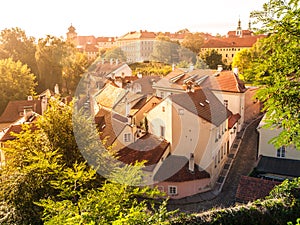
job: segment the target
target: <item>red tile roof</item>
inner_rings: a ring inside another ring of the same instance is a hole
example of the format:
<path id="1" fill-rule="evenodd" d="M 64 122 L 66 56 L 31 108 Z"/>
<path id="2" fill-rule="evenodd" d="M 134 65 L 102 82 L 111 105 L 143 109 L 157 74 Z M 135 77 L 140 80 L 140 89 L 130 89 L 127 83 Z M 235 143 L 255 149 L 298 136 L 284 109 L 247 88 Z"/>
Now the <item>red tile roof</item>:
<path id="1" fill-rule="evenodd" d="M 140 30 L 139 32 L 135 31 L 131 32 L 129 32 L 120 38 L 119 40 L 127 40 L 144 39 L 152 39 L 154 40 L 156 36 L 157 35 L 153 32 L 144 31 Z"/>
<path id="2" fill-rule="evenodd" d="M 238 76 L 231 71 L 222 71 L 217 75 L 213 75 L 209 76 L 206 80 L 201 83 L 201 86 L 204 87 L 208 88 L 212 90 L 217 90 L 229 92 L 242 93 L 246 91 L 247 90 L 245 86 L 243 81 L 240 80 Z"/>
<path id="3" fill-rule="evenodd" d="M 2 142 L 4 142 L 10 140 L 14 140 L 16 137 L 12 134 L 14 133 L 19 134 L 23 130 L 22 125 L 23 124 L 20 124 L 16 125 L 11 125 L 4 135 L 2 137 L 0 140 Z M 33 124 L 31 125 L 30 126 L 31 131 L 34 131 L 38 129 L 36 125 Z"/>
<path id="4" fill-rule="evenodd" d="M 94 53 L 99 51 L 95 44 L 86 44 L 84 48 L 84 51 L 87 52 L 93 52 Z"/>
<path id="5" fill-rule="evenodd" d="M 162 156 L 166 150 L 168 148 L 169 144 L 166 140 L 161 140 L 154 136 L 154 135 L 147 133 L 149 134 L 147 134 L 140 138 L 135 142 L 119 150 L 116 155 L 117 156 L 119 160 L 127 164 L 132 164 L 136 162 L 136 161 L 139 162 L 146 161 L 144 170 L 148 171 L 152 171 L 157 163 L 159 162 Z"/>
<path id="6" fill-rule="evenodd" d="M 251 47 L 260 39 L 266 36 L 262 35 L 259 35 L 257 36 L 253 36 L 237 37 L 219 38 L 214 38 L 210 39 L 206 42 L 203 44 L 202 48 L 227 48 L 246 47 Z"/>
<path id="7" fill-rule="evenodd" d="M 118 64 L 114 63 L 110 64 L 112 63 L 105 61 L 103 64 L 101 61 L 97 63 L 95 71 L 96 75 L 97 76 L 104 77 L 115 71 L 119 68 L 126 64 L 124 63 L 119 62 Z M 131 76 L 126 74 L 125 74 L 125 76 Z"/>
<path id="8" fill-rule="evenodd" d="M 126 124 L 117 119 L 113 117 L 112 113 L 104 109 L 100 109 L 98 113 L 96 114 L 95 118 L 95 122 L 97 127 L 100 132 L 100 139 L 102 140 L 106 139 L 107 140 L 105 144 L 106 148 L 112 145 L 116 139 L 120 134 L 124 128 L 125 128 Z"/>
<path id="9" fill-rule="evenodd" d="M 221 124 L 232 114 L 218 99 L 210 90 L 206 89 L 198 88 L 194 92 L 190 92 L 179 94 L 169 96 L 173 102 L 189 111 L 207 121 L 217 126 Z"/>
<path id="10" fill-rule="evenodd" d="M 97 37 L 96 40 L 96 42 L 112 42 L 116 41 L 116 38 L 114 37 Z"/>
<path id="11" fill-rule="evenodd" d="M 132 82 L 132 86 L 133 88 L 135 84 L 139 84 L 141 87 L 141 93 L 147 95 L 152 95 L 155 91 L 152 86 L 152 85 L 157 82 L 162 78 L 158 76 L 144 76 L 144 77 L 137 79 Z"/>
<path id="12" fill-rule="evenodd" d="M 42 114 L 41 101 L 42 100 L 30 100 L 32 101 L 24 100 L 18 100 L 14 101 L 10 101 L 6 107 L 0 118 L 0 123 L 10 123 L 14 122 L 22 117 L 22 113 L 24 112 L 24 108 L 29 107 L 30 109 L 31 107 L 33 111 L 41 115 Z"/>
<path id="13" fill-rule="evenodd" d="M 237 113 L 238 114 L 231 115 L 228 120 L 228 128 L 231 129 L 238 121 L 241 117 L 241 115 Z"/>
<path id="14" fill-rule="evenodd" d="M 86 44 L 97 44 L 96 42 L 96 38 L 93 36 L 77 36 L 77 44 L 81 46 L 84 46 Z"/>
<path id="15" fill-rule="evenodd" d="M 154 180 L 157 181 L 162 182 L 166 181 L 167 182 L 180 182 L 196 180 L 210 178 L 210 176 L 208 172 L 204 170 L 199 170 L 197 165 L 194 165 L 194 172 L 189 171 L 189 162 L 187 158 L 183 156 L 181 156 L 171 155 L 165 159 L 163 163 L 157 172 L 154 176 Z"/>
<path id="16" fill-rule="evenodd" d="M 243 176 L 240 179 L 235 197 L 238 202 L 246 203 L 250 201 L 254 201 L 255 200 L 264 198 L 269 195 L 270 191 L 277 185 L 281 183 L 280 182 L 251 177 Z"/>

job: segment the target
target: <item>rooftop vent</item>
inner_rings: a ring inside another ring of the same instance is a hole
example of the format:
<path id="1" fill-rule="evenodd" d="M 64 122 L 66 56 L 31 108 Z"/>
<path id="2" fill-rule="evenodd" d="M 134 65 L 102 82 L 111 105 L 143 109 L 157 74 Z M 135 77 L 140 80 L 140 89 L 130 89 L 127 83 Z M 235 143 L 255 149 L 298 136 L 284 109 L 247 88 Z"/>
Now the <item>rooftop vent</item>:
<path id="1" fill-rule="evenodd" d="M 198 103 L 203 107 L 205 106 L 202 102 Z"/>
<path id="2" fill-rule="evenodd" d="M 205 102 L 209 104 L 210 103 L 209 100 L 206 99 Z"/>
<path id="3" fill-rule="evenodd" d="M 199 75 L 195 74 L 191 76 L 190 76 L 182 81 L 184 82 L 182 83 L 185 83 L 197 77 Z"/>
<path id="4" fill-rule="evenodd" d="M 176 76 L 169 79 L 170 83 L 174 83 L 184 76 L 186 74 L 183 73 L 181 74 L 180 74 Z"/>

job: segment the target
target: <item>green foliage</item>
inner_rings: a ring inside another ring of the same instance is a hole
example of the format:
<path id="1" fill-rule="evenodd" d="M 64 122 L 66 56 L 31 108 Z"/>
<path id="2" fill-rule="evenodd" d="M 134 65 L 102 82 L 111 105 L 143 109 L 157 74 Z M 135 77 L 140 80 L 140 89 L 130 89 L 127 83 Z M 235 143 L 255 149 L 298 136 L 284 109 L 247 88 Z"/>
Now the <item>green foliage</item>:
<path id="1" fill-rule="evenodd" d="M 218 65 L 223 65 L 224 67 L 224 63 L 222 61 L 222 55 L 217 52 L 216 50 L 211 50 L 213 51 L 208 51 L 201 55 L 201 58 L 204 62 L 210 69 L 217 69 Z"/>
<path id="2" fill-rule="evenodd" d="M 102 178 L 96 173 L 97 165 L 105 166 L 102 160 L 107 160 L 107 157 L 99 157 L 103 152 L 99 150 L 95 151 L 95 138 L 99 139 L 99 133 L 93 134 L 90 119 L 84 114 L 78 114 L 73 118 L 73 105 L 66 105 L 57 100 L 53 100 L 45 114 L 33 125 L 24 125 L 23 130 L 20 134 L 15 134 L 16 139 L 7 143 L 3 150 L 7 160 L 5 166 L 0 169 L 0 218 L 1 224 L 14 224 L 18 225 L 33 224 L 150 224 L 168 224 L 168 220 L 171 215 L 166 209 L 166 203 L 164 202 L 156 207 L 156 199 L 162 195 L 158 190 L 147 187 L 138 187 L 133 185 L 140 184 L 143 178 L 142 168 L 143 164 L 139 163 L 131 166 L 115 167 L 113 162 L 108 163 L 113 165 L 107 169 L 112 173 L 107 177 L 111 180 L 103 183 Z M 90 167 L 80 153 L 76 143 L 79 140 L 81 145 L 86 147 L 81 150 L 96 161 Z M 72 128 L 80 130 L 79 136 L 83 139 L 75 139 Z M 77 125 L 72 126 L 73 121 Z"/>
<path id="3" fill-rule="evenodd" d="M 21 28 L 15 27 L 17 28 L 6 29 L 2 30 L 0 36 L 0 59 L 4 59 L 11 58 L 15 61 L 20 61 L 24 64 L 26 64 L 31 71 L 35 76 L 38 76 L 37 63 L 36 65 L 35 54 L 36 50 L 35 39 L 32 37 L 27 37 L 26 32 L 20 29 Z"/>
<path id="4" fill-rule="evenodd" d="M 64 58 L 62 60 L 63 67 L 62 70 L 63 88 L 64 87 L 66 93 L 71 95 L 72 96 L 73 95 L 82 76 L 86 71 L 86 69 L 90 64 L 86 55 L 86 54 L 81 53 L 71 49 L 69 54 Z"/>
<path id="5" fill-rule="evenodd" d="M 169 65 L 164 63 L 154 62 L 145 63 L 147 62 L 143 63 L 134 63 L 129 65 L 132 70 L 133 75 L 138 75 L 136 74 L 140 73 L 144 76 L 149 76 L 153 75 L 164 76 L 171 72 L 172 71 L 172 67 Z"/>
<path id="6" fill-rule="evenodd" d="M 81 184 L 84 184 L 87 177 L 92 178 L 94 174 L 92 170 L 85 172 L 86 170 L 83 165 L 75 165 L 73 169 L 65 172 L 63 178 L 52 183 L 56 188 L 61 190 L 60 200 L 56 201 L 50 198 L 46 199 L 40 201 L 39 205 L 44 208 L 44 216 L 45 224 L 168 224 L 168 220 L 172 213 L 166 212 L 166 202 L 164 202 L 156 209 L 151 201 L 147 200 L 138 200 L 145 197 L 152 198 L 161 196 L 160 192 L 155 189 L 151 189 L 147 187 L 142 188 L 138 187 L 130 186 L 135 177 L 141 177 L 141 164 L 137 164 L 133 166 L 127 166 L 116 171 L 111 176 L 113 182 L 105 182 L 100 188 L 88 190 L 81 189 Z M 119 179 L 130 181 L 130 184 L 120 184 Z M 151 206 L 149 210 L 148 203 Z"/>
<path id="7" fill-rule="evenodd" d="M 239 75 L 244 78 L 242 79 L 248 83 L 255 83 L 256 79 L 256 73 L 253 69 L 253 64 L 258 57 L 259 57 L 260 47 L 260 42 L 258 42 L 251 47 L 253 48 L 247 49 L 243 49 L 235 54 L 233 60 L 232 64 L 232 68 L 238 67 Z"/>
<path id="8" fill-rule="evenodd" d="M 178 42 L 174 41 L 171 41 L 170 38 L 165 36 L 159 35 L 156 39 L 153 46 L 153 51 L 150 57 L 150 59 L 156 62 L 167 63 L 165 64 L 170 64 L 178 62 L 179 58 L 178 51 L 180 46 Z"/>
<path id="9" fill-rule="evenodd" d="M 197 32 L 195 33 L 188 33 L 185 37 L 182 43 L 182 46 L 188 49 L 196 54 L 200 53 L 200 51 L 202 47 L 204 42 L 204 38 L 202 34 Z"/>
<path id="10" fill-rule="evenodd" d="M 264 5 L 263 11 L 256 11 L 252 13 L 252 16 L 263 25 L 261 32 L 269 32 L 268 37 L 263 39 L 260 44 L 260 52 L 259 56 L 251 66 L 255 79 L 262 87 L 257 96 L 264 104 L 264 111 L 266 111 L 267 121 L 267 126 L 270 127 L 274 126 L 282 129 L 280 135 L 271 141 L 276 147 L 293 145 L 300 150 L 300 137 L 299 133 L 300 129 L 300 106 L 299 102 L 300 96 L 300 85 L 299 81 L 300 77 L 299 63 L 300 47 L 299 41 L 300 39 L 300 17 L 299 1 L 295 0 L 284 1 L 278 0 L 271 0 Z"/>
<path id="11" fill-rule="evenodd" d="M 109 49 L 108 48 L 104 54 L 103 58 L 107 60 L 113 59 L 115 60 L 117 59 L 122 62 L 126 62 L 127 58 L 125 53 L 121 48 L 117 47 L 115 48 Z"/>
<path id="12" fill-rule="evenodd" d="M 291 181 L 286 180 L 281 184 L 275 187 L 271 194 L 266 199 L 253 202 L 246 205 L 236 205 L 238 206 L 222 209 L 215 209 L 204 213 L 187 215 L 183 214 L 174 217 L 170 224 L 205 224 L 214 225 L 212 224 L 235 225 L 245 224 L 252 225 L 276 225 L 287 224 L 288 221 L 296 221 L 300 214 L 300 179 L 298 178 Z"/>
<path id="13" fill-rule="evenodd" d="M 15 62 L 10 58 L 6 59 L 0 60 L 0 91 L 1 89 L 0 96 L 0 112 L 1 114 L 7 104 L 11 100 L 16 100 L 25 99 L 29 95 L 33 95 L 34 93 L 35 81 L 34 83 L 35 77 L 31 72 L 27 65 L 22 64 L 20 61 Z"/>

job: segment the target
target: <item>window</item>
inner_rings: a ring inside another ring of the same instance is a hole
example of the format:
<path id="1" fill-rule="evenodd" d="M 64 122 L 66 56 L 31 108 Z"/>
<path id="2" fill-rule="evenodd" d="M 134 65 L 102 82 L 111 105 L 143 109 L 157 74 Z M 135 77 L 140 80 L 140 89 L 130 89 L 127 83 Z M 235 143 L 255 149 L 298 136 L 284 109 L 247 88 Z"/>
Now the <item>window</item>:
<path id="1" fill-rule="evenodd" d="M 227 109 L 228 107 L 228 100 L 224 100 L 224 105 Z"/>
<path id="2" fill-rule="evenodd" d="M 220 150 L 219 148 L 218 155 L 218 163 L 220 163 Z"/>
<path id="3" fill-rule="evenodd" d="M 162 112 L 165 112 L 165 108 L 166 107 L 162 106 Z"/>
<path id="4" fill-rule="evenodd" d="M 179 109 L 178 112 L 179 115 L 184 115 L 184 109 Z"/>
<path id="5" fill-rule="evenodd" d="M 177 195 L 177 186 L 168 186 L 168 194 L 171 195 Z"/>
<path id="6" fill-rule="evenodd" d="M 160 135 L 161 137 L 165 137 L 165 127 L 164 126 L 160 126 Z"/>
<path id="7" fill-rule="evenodd" d="M 219 129 L 217 127 L 215 130 L 215 142 L 217 142 L 219 138 Z"/>
<path id="8" fill-rule="evenodd" d="M 215 156 L 215 169 L 217 166 L 217 156 Z"/>
<path id="9" fill-rule="evenodd" d="M 131 140 L 131 134 L 129 133 L 125 133 L 124 136 L 124 142 L 130 142 Z"/>
<path id="10" fill-rule="evenodd" d="M 277 149 L 277 157 L 284 158 L 285 158 L 285 152 L 286 154 L 285 146 L 281 146 L 281 147 Z"/>

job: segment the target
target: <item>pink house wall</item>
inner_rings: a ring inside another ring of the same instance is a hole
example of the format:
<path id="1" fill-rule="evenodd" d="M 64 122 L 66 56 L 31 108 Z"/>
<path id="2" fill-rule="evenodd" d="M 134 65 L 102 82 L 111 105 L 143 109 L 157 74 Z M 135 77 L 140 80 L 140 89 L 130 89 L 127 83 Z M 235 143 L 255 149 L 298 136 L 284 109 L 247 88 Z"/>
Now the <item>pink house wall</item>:
<path id="1" fill-rule="evenodd" d="M 165 182 L 157 183 L 156 186 L 161 190 L 166 193 L 169 197 L 174 199 L 178 199 L 189 196 L 199 193 L 209 191 L 210 189 L 210 178 L 207 178 L 203 179 L 190 181 L 180 182 Z M 169 195 L 168 192 L 169 186 L 176 186 L 177 188 L 177 195 Z"/>

